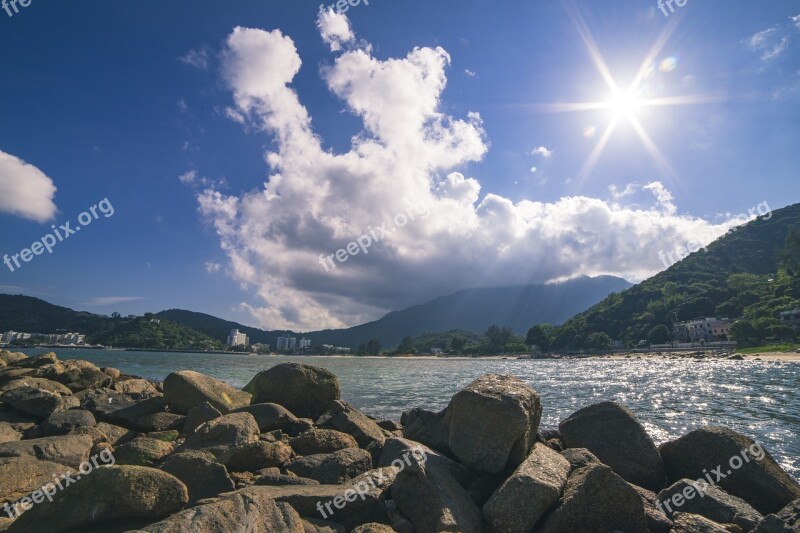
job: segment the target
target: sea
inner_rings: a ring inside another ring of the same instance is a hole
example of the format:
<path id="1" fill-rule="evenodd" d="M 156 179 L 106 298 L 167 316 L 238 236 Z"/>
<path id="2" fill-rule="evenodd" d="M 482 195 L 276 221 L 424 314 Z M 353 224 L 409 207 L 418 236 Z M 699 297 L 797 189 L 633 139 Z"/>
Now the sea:
<path id="1" fill-rule="evenodd" d="M 255 355 L 56 349 L 22 350 L 30 356 L 54 350 L 61 359 L 84 359 L 103 367 L 114 367 L 125 373 L 160 381 L 175 370 L 194 370 L 222 380 L 238 388 L 245 386 L 256 373 L 281 363 L 299 362 L 326 368 L 339 378 L 343 399 L 370 415 L 382 419 L 399 420 L 402 412 L 417 407 L 433 410 L 442 410 L 456 392 L 481 375 L 491 373 L 514 375 L 539 392 L 543 406 L 542 427 L 556 427 L 560 421 L 582 407 L 606 400 L 624 403 L 637 417 L 657 444 L 672 439 L 705 425 L 727 426 L 756 440 L 796 479 L 800 478 L 800 362 L 702 360 L 604 359 L 573 359 L 551 360 L 500 359 L 341 357 L 298 357 Z"/>

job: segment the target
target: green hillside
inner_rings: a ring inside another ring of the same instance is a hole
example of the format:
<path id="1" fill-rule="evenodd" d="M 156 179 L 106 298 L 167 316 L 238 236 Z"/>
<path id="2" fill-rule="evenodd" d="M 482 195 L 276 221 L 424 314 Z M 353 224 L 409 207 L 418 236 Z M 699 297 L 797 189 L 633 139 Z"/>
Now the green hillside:
<path id="1" fill-rule="evenodd" d="M 224 349 L 224 344 L 206 335 L 180 324 L 157 318 L 151 314 L 146 314 L 145 316 L 119 322 L 112 330 L 102 334 L 92 336 L 92 342 L 115 347 L 132 347 L 148 349 L 195 349 L 200 351 Z"/>
<path id="2" fill-rule="evenodd" d="M 800 306 L 800 203 L 774 212 L 769 220 L 758 219 L 729 233 L 710 245 L 707 252 L 699 251 L 661 273 L 623 292 L 611 295 L 600 303 L 577 315 L 559 327 L 534 327 L 529 334 L 529 341 L 540 345 L 546 350 L 601 348 L 611 340 L 623 341 L 626 345 L 634 345 L 643 339 L 654 343 L 670 340 L 673 323 L 698 317 L 719 315 L 743 319 L 733 330 L 739 345 L 752 346 L 771 340 L 790 339 L 795 333 L 779 324 L 778 313 Z"/>

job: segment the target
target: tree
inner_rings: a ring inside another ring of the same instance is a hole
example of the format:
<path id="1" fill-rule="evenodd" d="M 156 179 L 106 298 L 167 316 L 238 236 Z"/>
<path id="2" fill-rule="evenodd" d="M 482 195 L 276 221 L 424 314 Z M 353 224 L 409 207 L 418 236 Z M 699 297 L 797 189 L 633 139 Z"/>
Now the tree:
<path id="1" fill-rule="evenodd" d="M 366 355 L 379 355 L 382 347 L 381 342 L 377 339 L 371 339 L 366 345 L 365 350 Z"/>
<path id="2" fill-rule="evenodd" d="M 450 343 L 453 350 L 458 351 L 462 351 L 465 346 L 467 342 L 467 339 L 461 336 L 457 336 L 452 339 Z"/>
<path id="3" fill-rule="evenodd" d="M 530 328 L 527 334 L 525 344 L 531 347 L 537 346 L 541 351 L 546 352 L 550 350 L 552 343 L 555 328 L 547 323 L 542 325 L 536 325 Z"/>
<path id="4" fill-rule="evenodd" d="M 405 336 L 401 341 L 396 351 L 400 354 L 404 354 L 413 353 L 414 348 L 414 344 L 412 336 Z"/>
<path id="5" fill-rule="evenodd" d="M 791 275 L 796 276 L 800 275 L 800 226 L 793 226 L 789 231 L 786 238 L 784 248 L 778 253 L 778 257 Z"/>
<path id="6" fill-rule="evenodd" d="M 661 324 L 651 329 L 647 335 L 647 339 L 650 344 L 664 344 L 670 341 L 672 337 L 670 330 L 665 325 Z"/>
<path id="7" fill-rule="evenodd" d="M 514 335 L 512 329 L 505 327 L 501 328 L 496 325 L 492 325 L 487 330 L 486 335 L 488 342 L 488 348 L 491 353 L 496 353 L 501 351 L 503 347 L 511 341 Z"/>
<path id="8" fill-rule="evenodd" d="M 589 335 L 584 343 L 585 348 L 593 350 L 606 350 L 610 348 L 612 344 L 612 340 L 609 335 L 603 332 L 593 333 Z"/>
<path id="9" fill-rule="evenodd" d="M 746 347 L 751 346 L 755 346 L 761 343 L 762 339 L 759 335 L 755 327 L 747 320 L 738 320 L 731 328 L 731 334 L 740 346 Z"/>

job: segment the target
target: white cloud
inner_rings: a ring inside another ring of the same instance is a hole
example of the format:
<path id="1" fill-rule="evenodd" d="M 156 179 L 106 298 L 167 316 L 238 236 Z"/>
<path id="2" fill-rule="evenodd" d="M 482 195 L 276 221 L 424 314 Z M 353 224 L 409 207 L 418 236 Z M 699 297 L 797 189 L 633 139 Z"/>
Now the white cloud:
<path id="1" fill-rule="evenodd" d="M 220 271 L 222 267 L 223 266 L 219 263 L 211 261 L 205 263 L 205 267 L 207 272 L 212 274 Z"/>
<path id="2" fill-rule="evenodd" d="M 477 74 L 473 71 L 469 69 L 465 69 L 465 74 L 469 77 L 475 77 L 476 75 Z"/>
<path id="3" fill-rule="evenodd" d="M 543 146 L 539 146 L 539 147 L 534 149 L 531 153 L 531 155 L 538 156 L 540 156 L 544 158 L 548 158 L 552 156 L 553 152 L 549 149 Z"/>
<path id="4" fill-rule="evenodd" d="M 614 200 L 618 200 L 632 195 L 636 192 L 641 188 L 638 183 L 630 183 L 626 185 L 625 190 L 619 191 L 618 186 L 611 184 L 608 188 Z"/>
<path id="5" fill-rule="evenodd" d="M 800 15 L 796 15 L 798 16 L 794 16 L 790 17 L 790 18 L 795 25 L 796 27 L 800 29 Z"/>
<path id="6" fill-rule="evenodd" d="M 198 48 L 189 50 L 185 56 L 178 59 L 184 63 L 199 69 L 204 70 L 208 69 L 210 60 L 209 48 L 205 46 Z"/>
<path id="7" fill-rule="evenodd" d="M 195 170 L 191 170 L 177 177 L 182 184 L 190 184 L 194 183 L 197 176 L 197 172 Z"/>
<path id="8" fill-rule="evenodd" d="M 789 38 L 785 36 L 781 36 L 782 31 L 779 31 L 777 26 L 754 34 L 746 41 L 751 51 L 760 53 L 762 60 L 767 61 L 778 57 L 787 47 L 789 43 Z"/>
<path id="9" fill-rule="evenodd" d="M 346 45 L 355 42 L 355 36 L 351 28 L 349 20 L 346 16 L 331 9 L 327 9 L 320 12 L 317 18 L 317 25 L 324 42 L 329 45 L 332 52 L 340 51 Z"/>
<path id="10" fill-rule="evenodd" d="M 663 269 L 657 252 L 689 239 L 707 243 L 726 232 L 731 223 L 714 224 L 689 215 L 678 215 L 671 193 L 658 181 L 643 187 L 655 197 L 652 208 L 632 207 L 586 196 L 569 196 L 550 202 L 514 201 L 486 191 L 476 179 L 462 174 L 464 168 L 481 160 L 490 148 L 479 114 L 472 112 L 462 119 L 441 111 L 450 57 L 443 48 L 416 47 L 404 57 L 377 59 L 367 47 L 346 50 L 321 72 L 327 86 L 363 124 L 363 130 L 352 138 L 350 150 L 338 154 L 324 148 L 321 138 L 313 131 L 310 117 L 291 84 L 302 63 L 292 40 L 278 31 L 236 28 L 228 38 L 223 69 L 237 110 L 275 139 L 265 157 L 270 170 L 266 183 L 261 176 L 253 176 L 252 190 L 238 195 L 224 194 L 212 186 L 197 194 L 201 215 L 211 223 L 227 256 L 226 271 L 259 302 L 242 304 L 264 328 L 316 329 L 356 324 L 375 318 L 388 311 L 467 287 L 521 284 L 587 275 L 614 274 L 639 280 Z M 319 260 L 405 211 L 412 205 L 424 208 L 430 215 L 397 229 L 367 250 L 326 272 Z"/>
<path id="11" fill-rule="evenodd" d="M 128 302 L 144 300 L 146 298 L 140 297 L 116 296 L 110 297 L 95 297 L 85 301 L 85 305 L 94 306 L 104 306 L 115 305 Z"/>
<path id="12" fill-rule="evenodd" d="M 538 170 L 539 169 L 535 166 L 533 166 L 530 168 L 530 172 L 532 173 L 536 173 Z"/>
<path id="13" fill-rule="evenodd" d="M 57 189 L 51 179 L 36 167 L 12 155 L 0 150 L 0 211 L 40 222 L 44 222 L 54 218 L 57 208 L 53 200 Z"/>

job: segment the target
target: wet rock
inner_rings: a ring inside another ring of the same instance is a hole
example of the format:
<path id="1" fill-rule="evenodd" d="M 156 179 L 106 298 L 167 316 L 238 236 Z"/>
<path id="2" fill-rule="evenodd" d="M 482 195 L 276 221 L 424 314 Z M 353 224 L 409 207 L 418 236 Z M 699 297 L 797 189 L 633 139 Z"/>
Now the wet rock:
<path id="1" fill-rule="evenodd" d="M 332 453 L 342 449 L 351 448 L 358 448 L 358 444 L 353 437 L 345 433 L 334 430 L 326 429 L 312 429 L 291 439 L 289 443 L 296 452 L 301 455 L 307 455 Z"/>
<path id="2" fill-rule="evenodd" d="M 39 431 L 40 435 L 44 437 L 70 434 L 73 429 L 81 427 L 95 427 L 97 423 L 91 412 L 79 409 L 75 409 L 67 411 L 59 412 L 53 414 L 40 424 Z"/>
<path id="3" fill-rule="evenodd" d="M 558 453 L 541 444 L 536 444 L 527 458 L 500 487 L 483 507 L 483 513 L 495 531 L 526 533 L 531 530 L 544 514 L 556 505 L 566 484 L 570 471 L 570 463 Z M 524 506 L 519 504 L 525 502 Z"/>
<path id="4" fill-rule="evenodd" d="M 279 503 L 258 493 L 233 492 L 197 506 L 184 510 L 161 521 L 143 528 L 140 530 L 151 533 L 192 533 L 218 531 L 246 531 L 250 533 L 271 533 L 275 532 L 296 533 L 304 533 L 302 522 L 297 512 L 286 503 Z"/>
<path id="5" fill-rule="evenodd" d="M 9 533 L 38 531 L 57 532 L 73 530 L 88 530 L 112 521 L 155 520 L 179 511 L 188 500 L 187 488 L 172 475 L 152 468 L 132 466 L 110 466 L 97 468 L 84 479 L 65 490 L 57 492 L 52 503 L 45 505 L 36 505 L 15 521 L 8 529 Z"/>
<path id="6" fill-rule="evenodd" d="M 729 494 L 743 499 L 763 515 L 777 512 L 792 501 L 800 497 L 800 486 L 777 463 L 769 453 L 751 439 L 726 428 L 710 426 L 695 430 L 673 441 L 662 444 L 659 448 L 666 467 L 670 484 L 684 478 L 692 480 L 705 479 L 707 473 L 713 482 Z M 732 468 L 742 462 L 739 469 Z"/>
<path id="7" fill-rule="evenodd" d="M 225 461 L 226 467 L 231 471 L 238 472 L 242 472 L 246 471 L 253 472 L 266 468 L 283 466 L 291 460 L 293 454 L 291 448 L 286 444 L 282 442 L 271 442 L 258 441 L 237 448 L 229 454 Z"/>
<path id="8" fill-rule="evenodd" d="M 88 459 L 90 451 L 94 443 L 91 437 L 83 435 L 68 435 L 10 442 L 0 444 L 0 458 L 33 458 L 58 463 L 75 468 Z"/>
<path id="9" fill-rule="evenodd" d="M 624 531 L 628 533 L 648 533 L 647 522 L 642 501 L 638 493 L 609 467 L 601 464 L 593 464 L 574 470 L 570 475 L 558 507 L 548 515 L 541 529 L 542 533 L 560 533 L 570 531 Z"/>
<path id="10" fill-rule="evenodd" d="M 202 499 L 213 497 L 221 493 L 233 491 L 235 487 L 225 466 L 216 462 L 213 456 L 208 453 L 191 451 L 179 453 L 170 456 L 159 466 L 162 470 L 173 475 L 186 485 L 188 492 L 190 505 Z"/>
<path id="11" fill-rule="evenodd" d="M 671 533 L 728 533 L 729 530 L 724 527 L 701 516 L 688 513 L 676 513 L 675 520 Z"/>
<path id="12" fill-rule="evenodd" d="M 730 495 L 718 487 L 704 483 L 697 483 L 684 478 L 658 493 L 657 507 L 663 510 L 667 516 L 672 518 L 677 511 L 699 515 L 721 524 L 735 524 L 747 531 L 753 530 L 764 517 L 742 499 Z"/>
<path id="13" fill-rule="evenodd" d="M 386 439 L 386 435 L 376 422 L 345 402 L 340 400 L 332 403 L 330 410 L 320 417 L 317 423 L 317 427 L 324 428 L 335 429 L 353 436 L 361 447 L 366 447 L 374 443 L 383 444 Z"/>
<path id="14" fill-rule="evenodd" d="M 287 486 L 253 486 L 245 488 L 241 492 L 258 492 L 270 498 L 288 503 L 302 516 L 333 521 L 351 529 L 365 523 L 375 522 L 382 523 L 388 522 L 385 504 L 385 495 L 396 479 L 397 469 L 390 467 L 373 470 L 341 485 Z"/>
<path id="15" fill-rule="evenodd" d="M 253 416 L 248 413 L 232 413 L 203 424 L 191 435 L 187 438 L 183 446 L 187 450 L 205 450 L 210 452 L 218 459 L 224 460 L 238 448 L 259 441 L 259 431 L 258 426 Z"/>
<path id="16" fill-rule="evenodd" d="M 135 438 L 128 442 L 122 445 L 117 447 L 114 454 L 117 464 L 122 465 L 147 466 L 151 466 L 169 455 L 173 450 L 174 446 L 170 443 L 144 436 Z"/>
<path id="17" fill-rule="evenodd" d="M 252 403 L 275 403 L 283 406 L 299 417 L 305 417 L 316 419 L 331 408 L 333 402 L 341 398 L 338 379 L 332 373 L 325 369 L 304 364 L 290 363 L 277 365 L 267 370 L 258 373 L 243 389 L 253 395 Z"/>
<path id="18" fill-rule="evenodd" d="M 506 469 L 513 469 L 523 462 L 534 443 L 542 413 L 542 408 L 538 393 L 517 378 L 499 375 L 486 375 L 477 379 L 453 397 L 447 409 L 446 420 L 450 429 L 448 442 L 449 448 L 458 460 L 468 468 L 487 473 L 498 473 Z"/>
<path id="19" fill-rule="evenodd" d="M 224 414 L 236 409 L 250 404 L 251 397 L 249 393 L 238 390 L 223 382 L 194 371 L 179 371 L 168 375 L 164 382 L 164 394 L 172 411 L 179 414 L 185 414 L 192 408 L 205 402 L 209 403 L 215 408 Z"/>
<path id="20" fill-rule="evenodd" d="M 391 495 L 399 511 L 412 522 L 418 531 L 432 532 L 439 531 L 456 531 L 464 533 L 478 533 L 482 531 L 482 518 L 481 511 L 465 490 L 450 474 L 447 469 L 431 464 L 415 463 L 399 472 L 391 490 Z"/>
<path id="21" fill-rule="evenodd" d="M 323 484 L 340 484 L 369 471 L 372 467 L 372 458 L 368 451 L 357 448 L 348 448 L 329 454 L 319 454 L 302 457 L 287 466 L 287 470 L 298 476 L 316 480 Z"/>
<path id="22" fill-rule="evenodd" d="M 222 413 L 207 402 L 203 402 L 189 410 L 186 417 L 183 428 L 183 435 L 189 435 L 195 431 L 200 425 L 204 423 L 220 417 Z"/>
<path id="23" fill-rule="evenodd" d="M 644 428 L 628 408 L 613 402 L 603 402 L 579 410 L 563 421 L 559 426 L 562 441 L 567 448 L 585 448 L 627 481 L 650 490 L 659 490 L 664 487 L 666 480 L 664 464 L 654 443 Z"/>

